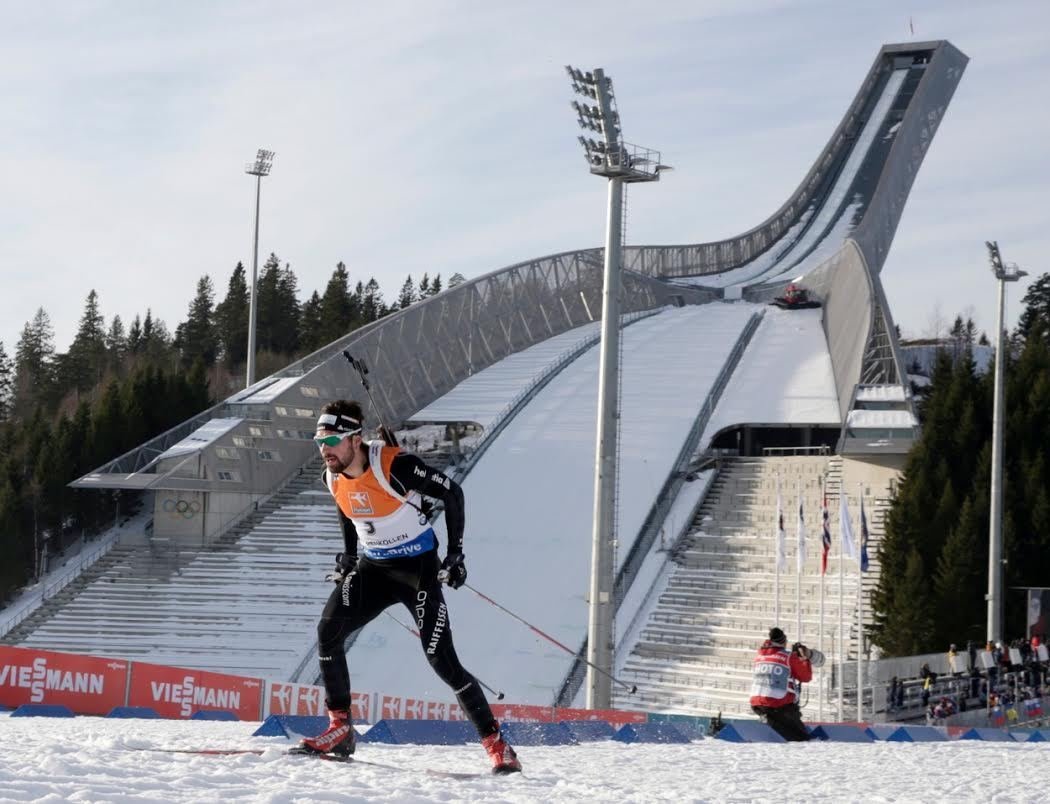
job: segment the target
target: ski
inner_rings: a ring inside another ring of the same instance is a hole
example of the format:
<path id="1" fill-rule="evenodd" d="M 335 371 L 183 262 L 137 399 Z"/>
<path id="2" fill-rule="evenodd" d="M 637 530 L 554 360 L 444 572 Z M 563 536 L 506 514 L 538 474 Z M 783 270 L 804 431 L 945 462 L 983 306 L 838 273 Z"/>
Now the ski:
<path id="1" fill-rule="evenodd" d="M 310 757 L 324 761 L 368 766 L 393 771 L 413 773 L 414 769 L 402 767 L 358 758 L 352 755 L 348 756 L 329 754 L 324 754 L 294 748 L 284 751 L 285 756 Z M 206 748 L 133 748 L 129 750 L 201 756 L 219 756 L 262 755 L 267 749 L 250 748 L 234 749 Z M 483 778 L 491 774 L 476 772 L 460 772 L 427 768 L 423 772 L 432 777 L 459 780 L 467 780 Z"/>
<path id="2" fill-rule="evenodd" d="M 332 754 L 318 753 L 294 748 L 287 751 L 287 755 L 300 756 L 307 756 L 326 761 L 350 764 L 358 764 L 404 772 L 413 772 L 413 769 L 360 759 L 352 755 L 348 756 Z M 481 778 L 487 774 L 472 772 L 459 772 L 425 768 L 424 772 L 429 776 L 450 779 L 465 780 Z"/>
<path id="3" fill-rule="evenodd" d="M 228 749 L 196 748 L 184 749 L 178 748 L 146 747 L 128 747 L 124 750 L 132 750 L 150 752 L 194 755 L 211 756 L 230 756 L 254 754 L 255 755 L 260 755 L 264 753 L 264 749 Z"/>

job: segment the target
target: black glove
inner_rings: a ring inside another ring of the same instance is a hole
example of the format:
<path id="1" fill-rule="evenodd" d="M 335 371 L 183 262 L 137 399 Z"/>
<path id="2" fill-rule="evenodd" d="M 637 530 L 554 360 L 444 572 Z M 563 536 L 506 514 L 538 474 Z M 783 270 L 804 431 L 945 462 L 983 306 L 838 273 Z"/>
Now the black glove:
<path id="1" fill-rule="evenodd" d="M 438 576 L 438 580 L 447 584 L 453 589 L 457 589 L 465 584 L 467 577 L 467 570 L 464 563 L 465 556 L 460 552 L 449 552 L 443 561 Z"/>
<path id="2" fill-rule="evenodd" d="M 797 642 L 792 645 L 792 652 L 795 653 L 805 660 L 810 660 L 810 649 L 801 642 Z"/>
<path id="3" fill-rule="evenodd" d="M 345 577 L 355 571 L 358 560 L 358 556 L 354 554 L 339 553 L 336 557 L 336 565 L 335 570 L 325 576 L 325 581 L 331 581 L 337 584 L 341 584 Z"/>

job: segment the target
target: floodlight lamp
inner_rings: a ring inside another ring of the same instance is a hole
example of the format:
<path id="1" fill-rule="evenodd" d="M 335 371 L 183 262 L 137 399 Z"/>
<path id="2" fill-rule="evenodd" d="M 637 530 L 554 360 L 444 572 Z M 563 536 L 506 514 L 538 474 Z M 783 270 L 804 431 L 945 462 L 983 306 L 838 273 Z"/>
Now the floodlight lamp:
<path id="1" fill-rule="evenodd" d="M 256 161 L 246 165 L 245 172 L 249 174 L 261 177 L 269 175 L 276 152 L 260 148 L 257 152 Z"/>

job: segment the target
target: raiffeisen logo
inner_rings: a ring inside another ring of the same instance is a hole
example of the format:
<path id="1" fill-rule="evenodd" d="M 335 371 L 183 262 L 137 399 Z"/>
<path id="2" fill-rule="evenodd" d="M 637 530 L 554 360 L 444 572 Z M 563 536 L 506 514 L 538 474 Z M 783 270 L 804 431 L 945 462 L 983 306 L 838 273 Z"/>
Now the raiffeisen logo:
<path id="1" fill-rule="evenodd" d="M 104 676 L 100 674 L 48 668 L 46 658 L 40 657 L 33 660 L 32 665 L 5 665 L 0 668 L 0 686 L 5 686 L 30 689 L 30 702 L 39 703 L 43 701 L 45 692 L 52 691 L 92 694 L 103 694 L 105 683 Z"/>
<path id="2" fill-rule="evenodd" d="M 236 710 L 240 708 L 240 692 L 197 685 L 193 675 L 184 676 L 181 684 L 151 681 L 150 686 L 153 701 L 180 705 L 180 717 L 190 717 L 195 706 Z"/>

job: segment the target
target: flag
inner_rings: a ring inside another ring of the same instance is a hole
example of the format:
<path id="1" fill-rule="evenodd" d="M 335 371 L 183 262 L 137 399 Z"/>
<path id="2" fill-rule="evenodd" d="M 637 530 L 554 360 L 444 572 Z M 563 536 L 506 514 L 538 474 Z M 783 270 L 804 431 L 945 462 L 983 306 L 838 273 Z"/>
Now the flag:
<path id="1" fill-rule="evenodd" d="M 1000 706 L 997 705 L 992 708 L 990 713 L 989 718 L 993 726 L 1003 726 L 1006 722 L 1006 715 Z"/>
<path id="2" fill-rule="evenodd" d="M 914 31 L 913 18 L 909 16 L 909 27 L 911 35 L 914 36 Z"/>
<path id="3" fill-rule="evenodd" d="M 801 574 L 806 558 L 803 499 L 800 484 L 798 487 L 798 510 L 797 533 L 797 570 Z"/>
<path id="4" fill-rule="evenodd" d="M 776 548 L 776 567 L 778 571 L 785 571 L 787 562 L 786 555 L 786 547 L 780 481 L 779 473 L 777 476 L 777 515 Z"/>
<path id="5" fill-rule="evenodd" d="M 822 541 L 821 574 L 826 574 L 828 557 L 831 546 L 831 538 L 828 505 L 827 500 L 826 487 L 823 488 L 822 503 Z"/>
<path id="6" fill-rule="evenodd" d="M 867 571 L 869 567 L 868 547 L 869 535 L 864 506 L 863 496 L 862 494 L 861 499 L 860 516 L 861 528 L 860 563 L 860 570 L 863 572 Z"/>
<path id="7" fill-rule="evenodd" d="M 851 559 L 856 558 L 856 549 L 844 490 L 840 489 L 840 506 L 839 517 L 840 533 L 842 540 L 842 550 L 844 555 Z"/>

